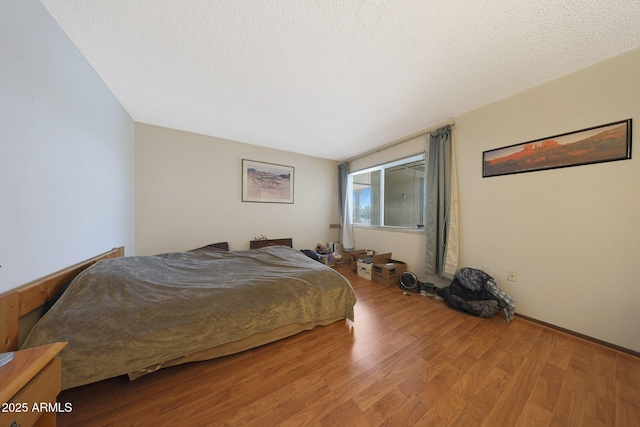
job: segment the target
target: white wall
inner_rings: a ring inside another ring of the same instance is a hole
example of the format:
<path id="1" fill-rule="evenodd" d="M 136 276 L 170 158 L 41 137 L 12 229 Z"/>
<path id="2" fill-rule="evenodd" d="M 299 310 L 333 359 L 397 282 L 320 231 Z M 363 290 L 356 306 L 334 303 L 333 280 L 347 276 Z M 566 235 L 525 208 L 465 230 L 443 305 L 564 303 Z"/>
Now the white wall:
<path id="1" fill-rule="evenodd" d="M 634 273 L 640 258 L 640 166 L 637 153 L 629 160 L 482 179 L 482 155 L 483 151 L 631 118 L 635 121 L 632 136 L 638 146 L 640 118 L 640 53 L 638 49 L 571 75 L 455 118 L 454 137 L 457 151 L 460 205 L 460 267 L 481 268 L 488 264 L 501 288 L 515 299 L 518 313 L 626 348 L 640 352 L 640 335 L 637 330 L 640 320 L 640 281 Z M 425 235 L 355 228 L 356 246 L 383 251 L 392 251 L 395 258 L 406 261 L 422 281 L 430 279 L 423 274 Z M 379 159 L 366 158 L 350 164 L 352 171 L 367 163 L 380 163 Z M 508 270 L 518 271 L 518 283 L 507 282 Z"/>
<path id="2" fill-rule="evenodd" d="M 20 285 L 120 245 L 125 245 L 128 255 L 134 252 L 133 172 L 133 121 L 41 4 L 35 0 L 0 0 L 0 152 L 0 287 L 0 292 Z"/>
<path id="3" fill-rule="evenodd" d="M 337 230 L 328 228 L 330 224 L 339 223 L 337 187 L 337 162 L 191 133 L 145 124 L 135 123 L 136 169 L 136 254 L 142 255 L 185 250 L 220 241 L 228 241 L 232 250 L 248 249 L 250 240 L 259 235 L 275 238 L 292 237 L 295 249 L 314 249 L 316 244 L 338 240 Z M 241 201 L 241 159 L 248 159 L 295 167 L 294 204 L 250 203 Z"/>

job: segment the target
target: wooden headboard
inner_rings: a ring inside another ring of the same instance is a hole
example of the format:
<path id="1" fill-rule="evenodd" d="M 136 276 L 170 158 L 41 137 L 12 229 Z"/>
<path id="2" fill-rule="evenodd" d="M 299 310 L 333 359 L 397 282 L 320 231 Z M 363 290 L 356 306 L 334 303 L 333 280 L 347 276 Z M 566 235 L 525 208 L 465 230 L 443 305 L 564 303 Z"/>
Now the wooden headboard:
<path id="1" fill-rule="evenodd" d="M 4 293 L 0 294 L 0 352 L 14 351 L 18 349 L 19 319 L 47 302 L 66 284 L 80 272 L 101 260 L 124 256 L 124 247 L 119 247 L 46 276 Z"/>

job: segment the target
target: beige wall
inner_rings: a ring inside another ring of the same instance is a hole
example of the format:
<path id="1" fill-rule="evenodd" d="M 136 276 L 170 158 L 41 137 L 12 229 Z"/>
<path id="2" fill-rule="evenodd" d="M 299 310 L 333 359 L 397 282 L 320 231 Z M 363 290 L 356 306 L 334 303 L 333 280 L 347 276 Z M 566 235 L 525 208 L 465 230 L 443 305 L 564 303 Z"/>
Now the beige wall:
<path id="1" fill-rule="evenodd" d="M 640 115 L 640 49 L 626 54 L 552 82 L 455 118 L 454 135 L 457 153 L 460 203 L 460 266 L 480 268 L 488 264 L 502 289 L 515 299 L 518 313 L 633 350 L 640 351 L 640 337 L 637 328 L 640 323 L 640 281 L 635 274 L 635 266 L 640 260 L 640 167 L 637 154 L 630 160 L 482 179 L 482 151 L 630 118 L 638 130 Z M 393 252 L 395 257 L 406 261 L 422 280 L 425 238 L 421 233 L 403 233 L 355 228 L 355 246 Z M 365 162 L 380 163 L 381 159 L 360 159 L 350 166 L 356 170 Z M 518 271 L 518 283 L 507 282 L 508 270 Z M 634 129 L 633 139 L 640 142 L 640 134 Z"/>
<path id="2" fill-rule="evenodd" d="M 629 160 L 482 179 L 481 162 L 482 151 L 630 118 L 634 119 L 633 139 L 639 142 L 638 123 L 640 116 L 640 49 L 626 54 L 521 94 L 469 113 L 456 119 L 456 138 L 459 165 L 461 264 L 474 267 L 493 266 L 493 274 L 503 289 L 516 300 L 519 313 L 640 352 L 640 335 L 637 330 L 640 320 L 640 281 L 635 274 L 635 267 L 640 259 L 640 166 L 637 153 Z M 517 270 L 519 279 L 516 284 L 506 280 L 508 270 Z"/>
<path id="3" fill-rule="evenodd" d="M 337 162 L 275 150 L 237 142 L 144 124 L 135 123 L 136 203 L 136 254 L 143 255 L 192 249 L 213 242 L 228 241 L 232 250 L 248 249 L 250 240 L 259 235 L 265 235 L 270 238 L 292 237 L 295 249 L 314 249 L 316 244 L 338 240 L 337 230 L 328 228 L 330 224 L 339 223 L 337 187 Z M 241 159 L 247 159 L 291 166 L 295 167 L 294 204 L 252 203 L 241 202 Z"/>
<path id="4" fill-rule="evenodd" d="M 38 0 L 2 1 L 0 17 L 0 124 L 0 266 L 0 292 L 20 285 L 118 246 L 125 246 L 127 254 L 134 254 L 134 218 L 133 121 Z"/>

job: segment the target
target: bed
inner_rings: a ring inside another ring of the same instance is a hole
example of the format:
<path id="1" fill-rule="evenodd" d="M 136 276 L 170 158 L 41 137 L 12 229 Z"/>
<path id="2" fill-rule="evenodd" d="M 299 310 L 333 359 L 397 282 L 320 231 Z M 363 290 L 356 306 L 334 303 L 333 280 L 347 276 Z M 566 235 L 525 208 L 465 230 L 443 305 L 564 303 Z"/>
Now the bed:
<path id="1" fill-rule="evenodd" d="M 227 355 L 265 344 L 322 325 L 326 325 L 346 318 L 352 320 L 356 296 L 348 281 L 334 270 L 310 259 L 300 252 L 284 246 L 273 246 L 255 250 L 239 251 L 221 250 L 219 245 L 211 245 L 197 250 L 151 256 L 123 257 L 121 248 L 80 264 L 74 271 L 57 278 L 56 284 L 34 283 L 0 298 L 2 320 L 14 332 L 13 319 L 27 311 L 30 305 L 50 299 L 65 280 L 75 276 L 59 299 L 33 327 L 20 348 L 25 348 L 61 341 L 69 342 L 61 354 L 63 361 L 62 388 L 66 389 L 126 374 L 132 379 L 165 367 Z M 12 331 L 3 341 L 10 347 L 16 346 Z"/>

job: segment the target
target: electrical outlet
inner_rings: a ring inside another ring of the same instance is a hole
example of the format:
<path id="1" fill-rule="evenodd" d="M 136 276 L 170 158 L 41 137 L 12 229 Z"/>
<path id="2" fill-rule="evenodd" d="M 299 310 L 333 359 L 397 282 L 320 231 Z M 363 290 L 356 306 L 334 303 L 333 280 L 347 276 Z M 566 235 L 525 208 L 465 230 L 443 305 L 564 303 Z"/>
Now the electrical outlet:
<path id="1" fill-rule="evenodd" d="M 517 282 L 518 280 L 518 272 L 509 270 L 507 280 L 511 281 L 512 282 Z"/>

